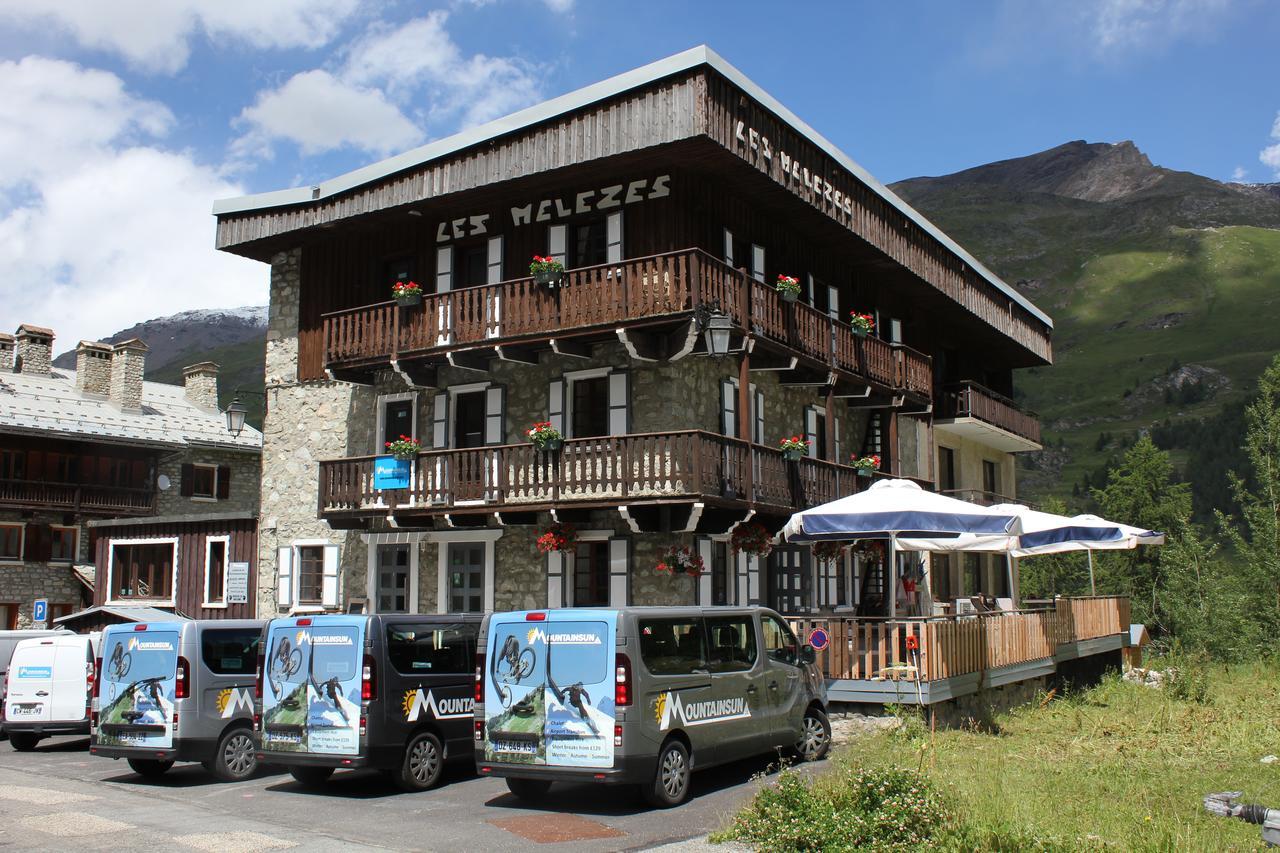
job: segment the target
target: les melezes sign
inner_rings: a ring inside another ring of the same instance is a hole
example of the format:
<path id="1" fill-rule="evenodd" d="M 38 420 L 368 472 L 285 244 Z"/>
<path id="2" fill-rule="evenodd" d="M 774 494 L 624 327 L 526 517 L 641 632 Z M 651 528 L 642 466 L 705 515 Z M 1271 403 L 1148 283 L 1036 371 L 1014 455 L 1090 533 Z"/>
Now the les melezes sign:
<path id="1" fill-rule="evenodd" d="M 670 174 L 665 174 L 649 179 L 640 179 L 576 193 L 567 196 L 544 199 L 510 207 L 509 213 L 512 227 L 519 227 L 535 223 L 542 223 L 594 212 L 605 212 L 632 204 L 670 196 Z M 464 238 L 489 234 L 491 214 L 483 213 L 454 219 L 438 223 L 436 240 L 441 243 Z M 493 233 L 501 232 L 500 226 Z"/>
<path id="2" fill-rule="evenodd" d="M 736 120 L 734 138 L 739 155 L 758 165 L 762 160 L 766 173 L 776 181 L 802 197 L 807 195 L 812 204 L 843 224 L 848 225 L 853 217 L 853 199 L 829 181 L 823 174 L 829 170 L 814 164 L 802 163 L 798 157 L 774 144 L 767 135 L 753 127 L 748 126 L 744 120 Z"/>

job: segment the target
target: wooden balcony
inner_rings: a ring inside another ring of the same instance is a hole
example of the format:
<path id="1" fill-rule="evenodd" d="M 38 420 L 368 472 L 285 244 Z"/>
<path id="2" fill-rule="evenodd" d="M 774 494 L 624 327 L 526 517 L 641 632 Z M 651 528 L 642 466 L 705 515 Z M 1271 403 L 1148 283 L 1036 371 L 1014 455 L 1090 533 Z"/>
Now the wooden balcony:
<path id="1" fill-rule="evenodd" d="M 1022 409 L 1011 400 L 974 382 L 962 382 L 944 389 L 935 412 L 935 427 L 1010 452 L 1041 449 L 1040 423 L 1036 414 Z"/>
<path id="2" fill-rule="evenodd" d="M 409 489 L 380 490 L 373 487 L 374 456 L 320 462 L 319 516 L 334 522 L 361 516 L 394 515 L 398 521 L 414 516 L 485 514 L 496 512 L 535 512 L 553 509 L 615 507 L 622 505 L 700 502 L 721 507 L 748 509 L 779 516 L 864 489 L 875 481 L 849 466 L 810 458 L 788 463 L 780 451 L 700 430 L 568 440 L 558 453 L 540 451 L 530 444 L 509 445 L 422 452 L 415 461 Z"/>
<path id="3" fill-rule="evenodd" d="M 794 618 L 789 620 L 801 638 L 817 627 L 827 630 L 831 645 L 817 655 L 833 696 L 851 701 L 901 701 L 926 704 L 992 686 L 997 686 L 1052 673 L 1064 661 L 1115 651 L 1127 645 L 1130 620 L 1129 598 L 1123 597 L 1058 598 L 1050 608 L 958 616 L 897 619 L 869 618 Z M 908 638 L 914 638 L 915 651 L 909 648 Z M 891 696 L 897 698 L 876 699 L 872 696 Z"/>
<path id="4" fill-rule="evenodd" d="M 805 304 L 784 302 L 775 289 L 699 250 L 692 249 L 567 271 L 560 287 L 552 291 L 527 278 L 424 296 L 422 306 L 400 308 L 392 300 L 323 315 L 324 364 L 331 375 L 359 379 L 362 373 L 394 366 L 401 370 L 446 363 L 481 367 L 490 357 L 528 358 L 527 350 L 556 344 L 618 338 L 619 333 L 628 334 L 628 346 L 648 359 L 679 357 L 698 343 L 692 317 L 698 306 L 717 306 L 730 316 L 738 333 L 752 332 L 758 340 L 756 353 L 766 349 L 784 358 L 795 358 L 795 368 L 834 373 L 848 382 L 926 400 L 932 395 L 932 359 L 905 346 L 856 335 L 850 326 Z"/>
<path id="5" fill-rule="evenodd" d="M 65 511 L 89 515 L 118 516 L 146 515 L 155 512 L 155 495 L 154 490 L 98 485 L 69 484 L 41 481 L 0 479 L 0 506 L 15 509 Z"/>

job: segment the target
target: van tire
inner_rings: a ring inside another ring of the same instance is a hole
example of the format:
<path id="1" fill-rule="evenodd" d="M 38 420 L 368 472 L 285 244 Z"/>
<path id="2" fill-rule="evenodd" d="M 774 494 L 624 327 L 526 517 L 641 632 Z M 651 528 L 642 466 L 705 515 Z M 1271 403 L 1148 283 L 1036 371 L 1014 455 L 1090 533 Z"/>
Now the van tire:
<path id="1" fill-rule="evenodd" d="M 424 791 L 437 785 L 442 775 L 444 764 L 443 748 L 438 738 L 430 732 L 422 732 L 410 740 L 406 748 L 400 769 L 392 776 L 399 789 L 409 792 Z"/>
<path id="2" fill-rule="evenodd" d="M 9 739 L 12 747 L 15 751 L 24 752 L 29 752 L 34 750 L 41 739 L 38 734 L 27 732 L 16 732 L 9 732 Z"/>
<path id="3" fill-rule="evenodd" d="M 511 793 L 520 799 L 530 802 L 537 802 L 544 798 L 551 786 L 551 782 L 546 780 L 513 778 L 508 777 L 505 781 Z"/>
<path id="4" fill-rule="evenodd" d="M 205 765 L 216 777 L 223 781 L 232 782 L 246 779 L 253 775 L 257 768 L 257 761 L 251 734 L 249 729 L 244 727 L 236 727 L 225 732 L 218 742 L 214 758 Z"/>
<path id="5" fill-rule="evenodd" d="M 827 715 L 819 708 L 814 706 L 806 709 L 802 722 L 800 735 L 793 747 L 793 752 L 800 760 L 808 762 L 817 761 L 825 758 L 831 748 L 831 726 Z"/>
<path id="6" fill-rule="evenodd" d="M 174 762 L 166 760 L 129 758 L 128 763 L 129 767 L 136 773 L 146 778 L 158 778 L 162 776 L 173 766 Z"/>
<path id="7" fill-rule="evenodd" d="M 659 754 L 654 779 L 648 786 L 642 786 L 642 792 L 646 801 L 653 806 L 664 808 L 677 806 L 686 800 L 689 794 L 691 777 L 691 770 L 688 750 L 679 740 L 669 739 L 663 746 Z"/>
<path id="8" fill-rule="evenodd" d="M 317 786 L 326 782 L 333 774 L 335 768 L 316 766 L 294 766 L 289 768 L 289 772 L 296 781 L 305 786 Z"/>

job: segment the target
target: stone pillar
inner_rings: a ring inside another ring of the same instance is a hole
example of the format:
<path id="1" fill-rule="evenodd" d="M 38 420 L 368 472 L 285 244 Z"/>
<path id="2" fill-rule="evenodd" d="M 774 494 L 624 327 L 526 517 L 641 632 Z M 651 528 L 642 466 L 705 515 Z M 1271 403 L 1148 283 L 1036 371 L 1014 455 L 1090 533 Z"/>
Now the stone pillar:
<path id="1" fill-rule="evenodd" d="M 112 348 L 108 343 L 81 340 L 76 349 L 76 389 L 81 393 L 106 397 L 110 390 Z"/>
<path id="2" fill-rule="evenodd" d="M 15 341 L 14 336 L 7 333 L 0 333 L 0 372 L 12 372 L 14 365 L 14 347 Z"/>
<path id="3" fill-rule="evenodd" d="M 109 400 L 125 411 L 136 411 L 141 409 L 146 357 L 149 347 L 139 339 L 131 339 L 117 344 L 113 347 L 110 373 Z"/>
<path id="4" fill-rule="evenodd" d="M 51 373 L 51 352 L 54 333 L 51 329 L 25 324 L 18 326 L 16 337 L 16 354 L 14 364 L 15 371 L 27 375 L 48 377 Z"/>
<path id="5" fill-rule="evenodd" d="M 219 365 L 213 362 L 202 362 L 188 366 L 183 369 L 184 387 L 185 398 L 194 405 L 211 410 L 218 410 L 218 381 Z"/>

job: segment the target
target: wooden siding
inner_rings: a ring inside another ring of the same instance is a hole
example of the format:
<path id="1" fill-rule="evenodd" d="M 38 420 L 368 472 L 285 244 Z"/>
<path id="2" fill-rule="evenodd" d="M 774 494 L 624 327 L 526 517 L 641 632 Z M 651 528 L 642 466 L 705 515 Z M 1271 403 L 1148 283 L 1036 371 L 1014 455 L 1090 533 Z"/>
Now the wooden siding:
<path id="1" fill-rule="evenodd" d="M 257 573 L 257 520 L 246 519 L 145 524 L 94 528 L 93 545 L 96 566 L 94 603 L 99 605 L 108 603 L 109 550 L 112 541 L 178 537 L 177 585 L 174 608 L 182 615 L 195 619 L 227 619 L 254 618 L 256 609 Z M 248 603 L 228 605 L 224 608 L 203 608 L 205 550 L 207 537 L 230 536 L 227 562 L 249 562 Z M 138 600 L 139 605 L 151 604 L 144 600 Z M 167 609 L 168 604 L 155 605 Z"/>

